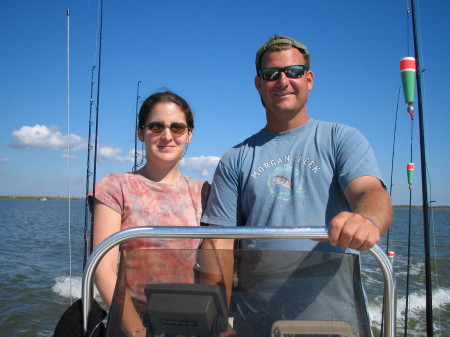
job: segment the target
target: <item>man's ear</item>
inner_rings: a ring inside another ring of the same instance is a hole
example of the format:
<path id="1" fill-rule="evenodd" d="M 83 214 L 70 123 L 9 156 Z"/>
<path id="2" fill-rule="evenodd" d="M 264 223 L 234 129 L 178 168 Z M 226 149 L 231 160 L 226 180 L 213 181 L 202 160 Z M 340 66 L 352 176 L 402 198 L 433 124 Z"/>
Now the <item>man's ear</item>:
<path id="1" fill-rule="evenodd" d="M 254 79 L 254 83 L 256 88 L 258 92 L 260 92 L 261 84 L 261 77 L 258 75 L 256 75 Z"/>
<path id="2" fill-rule="evenodd" d="M 260 95 L 260 99 L 263 106 L 264 108 L 265 106 L 265 104 L 262 98 L 260 88 L 261 90 L 261 77 L 258 75 L 256 75 L 254 79 L 254 81 L 255 87 Z"/>
<path id="3" fill-rule="evenodd" d="M 306 77 L 307 75 L 308 87 L 308 91 L 311 91 L 313 87 L 314 79 L 314 74 L 313 72 L 309 70 L 309 72 L 308 70 Z"/>

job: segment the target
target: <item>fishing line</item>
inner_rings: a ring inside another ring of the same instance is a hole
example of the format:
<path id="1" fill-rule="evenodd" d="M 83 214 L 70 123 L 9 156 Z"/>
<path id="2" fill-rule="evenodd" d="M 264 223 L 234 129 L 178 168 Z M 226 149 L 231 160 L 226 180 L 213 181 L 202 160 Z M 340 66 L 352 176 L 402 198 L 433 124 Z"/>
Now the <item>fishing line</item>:
<path id="1" fill-rule="evenodd" d="M 433 250 L 434 274 L 435 289 L 439 289 L 439 270 L 437 260 L 436 234 L 435 228 L 434 213 L 433 206 L 432 208 L 431 204 L 437 201 L 432 200 L 428 202 L 428 204 L 430 210 L 428 216 L 428 220 L 430 224 L 431 230 L 432 246 Z M 423 162 L 425 175 L 428 182 L 428 195 L 432 196 L 432 190 L 431 175 L 428 168 L 427 161 L 426 159 L 424 163 Z M 417 136 L 417 142 L 420 146 L 420 131 L 415 125 L 414 129 Z M 434 315 L 437 319 L 440 326 L 441 323 L 441 314 L 438 310 Z M 426 69 L 422 69 L 421 74 L 423 75 Z M 426 93 L 423 93 L 423 96 L 425 96 L 424 101 L 426 101 Z M 424 80 L 422 77 L 422 83 Z M 421 59 L 423 60 L 423 56 Z"/>
<path id="2" fill-rule="evenodd" d="M 95 47 L 94 52 L 92 65 L 93 63 L 95 66 L 97 59 L 97 51 L 99 47 L 98 43 L 99 39 L 99 31 L 98 29 L 96 34 L 95 41 Z M 98 6 L 97 13 L 97 27 L 101 26 L 100 25 L 100 21 L 101 5 L 100 0 L 98 0 L 97 3 L 97 8 Z"/>
<path id="3" fill-rule="evenodd" d="M 389 193 L 392 198 L 393 180 L 394 163 L 395 153 L 396 135 L 398 115 L 398 111 L 400 95 L 401 87 L 403 86 L 399 86 L 395 118 L 394 127 L 393 141 L 392 152 L 391 166 L 390 189 Z M 409 18 L 411 11 L 408 5 L 408 0 L 406 0 L 406 29 L 407 51 L 407 55 L 410 55 L 410 41 L 409 22 Z M 389 251 L 390 245 L 391 235 L 390 237 L 391 230 L 391 226 L 387 232 L 386 249 L 386 253 L 389 257 L 391 253 L 393 263 L 393 257 L 395 253 Z M 380 336 L 383 337 L 384 327 L 384 307 L 385 301 L 383 297 L 382 315 L 380 332 Z M 410 189 L 410 206 L 411 204 L 411 187 Z M 410 239 L 408 239 L 408 248 L 410 244 Z M 407 323 L 407 318 L 405 318 L 405 327 Z M 412 119 L 413 114 L 410 114 Z M 411 145 L 411 152 L 412 150 L 412 143 Z M 412 158 L 410 162 L 412 162 Z M 409 271 L 407 274 L 409 275 Z M 411 154 L 412 157 L 412 151 Z"/>
<path id="4" fill-rule="evenodd" d="M 404 336 L 407 336 L 408 326 L 409 302 L 409 296 L 410 274 L 411 248 L 411 234 L 412 212 L 412 186 L 410 183 L 409 191 L 410 189 L 409 198 L 409 204 L 408 227 L 408 238 L 407 259 L 406 282 L 406 287 L 405 294 L 406 292 L 405 301 L 405 317 Z M 410 163 L 413 163 L 413 151 L 414 129 L 414 117 L 415 116 L 411 115 L 410 145 Z"/>
<path id="5" fill-rule="evenodd" d="M 396 136 L 397 130 L 398 110 L 399 106 L 400 94 L 401 90 L 401 86 L 399 86 L 397 101 L 396 108 L 394 124 L 393 141 L 392 152 L 391 163 L 390 186 L 389 190 L 389 194 L 392 198 L 393 180 L 394 163 L 395 153 Z M 380 336 L 383 337 L 384 327 L 384 312 L 385 300 L 383 296 L 382 305 L 382 314 L 381 319 Z M 390 242 L 391 238 L 390 233 L 393 232 L 393 228 L 389 227 L 387 232 L 386 245 L 386 254 L 389 255 Z"/>
<path id="6" fill-rule="evenodd" d="M 436 289 L 439 289 L 439 283 L 438 279 L 439 273 L 437 259 L 436 238 L 435 231 L 434 212 L 433 207 L 430 207 L 430 214 L 432 233 L 433 241 L 434 255 L 435 277 Z M 442 326 L 441 319 L 441 313 L 439 310 L 436 315 L 439 323 L 439 326 Z M 432 204 L 431 203 L 436 201 L 430 201 L 430 205 Z M 430 196 L 431 194 L 431 186 L 430 188 Z M 428 169 L 427 167 L 427 171 L 428 173 Z"/>
<path id="7" fill-rule="evenodd" d="M 70 303 L 72 304 L 73 301 L 72 296 L 72 258 L 71 235 L 71 187 L 70 178 L 71 174 L 70 169 L 70 109 L 70 9 L 66 9 L 67 25 L 67 94 L 67 151 L 68 181 L 68 226 L 69 266 L 69 279 Z"/>
<path id="8" fill-rule="evenodd" d="M 406 0 L 407 15 L 406 16 L 406 34 L 407 46 L 406 55 L 411 55 L 410 50 L 410 32 L 409 27 L 410 23 L 409 19 L 410 19 L 411 10 L 408 6 L 408 1 L 410 0 Z"/>
<path id="9" fill-rule="evenodd" d="M 431 235 L 433 242 L 433 250 L 434 272 L 434 281 L 436 285 L 435 288 L 439 290 L 439 273 L 437 259 L 436 236 L 435 228 L 434 213 L 433 207 L 431 207 L 431 203 L 437 202 L 432 200 L 428 203 L 430 207 L 429 217 L 431 228 Z M 424 170 L 426 174 L 426 178 L 428 181 L 428 186 L 429 195 L 432 196 L 432 190 L 431 175 L 429 171 L 428 166 L 425 161 Z M 420 138 L 420 130 L 418 130 L 416 124 L 414 124 L 414 132 L 416 135 L 416 141 L 420 146 L 419 136 Z M 439 311 L 435 315 L 437 318 L 440 325 L 441 323 L 441 315 Z"/>
<path id="10" fill-rule="evenodd" d="M 437 202 L 432 200 L 430 202 L 429 200 L 430 210 L 430 215 L 429 215 L 431 226 L 432 231 L 431 235 L 433 240 L 433 255 L 435 275 L 435 284 L 436 284 L 435 288 L 439 290 L 439 275 L 437 254 L 436 241 L 436 236 L 434 216 L 434 210 L 432 206 L 430 205 L 435 202 Z M 431 197 L 432 193 L 432 189 L 431 176 L 427 166 L 426 164 L 425 168 L 429 185 L 429 194 Z M 437 311 L 436 315 L 439 323 L 440 326 L 441 324 L 441 317 L 442 315 L 440 311 Z"/>
<path id="11" fill-rule="evenodd" d="M 392 151 L 391 164 L 390 185 L 389 194 L 392 198 L 393 180 L 394 163 L 395 153 L 396 138 L 397 128 L 398 112 L 400 96 L 401 88 L 401 86 L 399 86 L 397 101 L 396 108 L 394 125 L 393 140 Z M 387 234 L 386 253 L 388 253 L 390 244 L 390 236 L 391 228 L 389 228 L 387 232 Z"/>

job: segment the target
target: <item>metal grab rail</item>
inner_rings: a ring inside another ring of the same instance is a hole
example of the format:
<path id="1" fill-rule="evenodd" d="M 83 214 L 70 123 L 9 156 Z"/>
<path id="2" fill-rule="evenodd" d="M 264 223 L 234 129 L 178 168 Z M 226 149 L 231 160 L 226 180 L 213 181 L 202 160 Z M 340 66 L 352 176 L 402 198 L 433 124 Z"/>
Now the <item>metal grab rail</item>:
<path id="1" fill-rule="evenodd" d="M 145 238 L 174 238 L 234 239 L 328 239 L 327 228 L 323 227 L 234 227 L 212 226 L 207 227 L 175 226 L 159 226 L 155 227 L 136 227 L 120 231 L 112 235 L 99 244 L 97 248 L 93 251 L 88 260 L 84 272 L 82 282 L 82 306 L 83 334 L 86 335 L 87 331 L 88 319 L 91 308 L 93 289 L 93 278 L 97 267 L 101 259 L 115 246 L 130 239 Z M 392 265 L 386 255 L 380 247 L 376 245 L 368 251 L 375 257 L 383 273 L 385 285 L 384 304 L 384 337 L 395 337 L 396 313 L 395 277 Z"/>

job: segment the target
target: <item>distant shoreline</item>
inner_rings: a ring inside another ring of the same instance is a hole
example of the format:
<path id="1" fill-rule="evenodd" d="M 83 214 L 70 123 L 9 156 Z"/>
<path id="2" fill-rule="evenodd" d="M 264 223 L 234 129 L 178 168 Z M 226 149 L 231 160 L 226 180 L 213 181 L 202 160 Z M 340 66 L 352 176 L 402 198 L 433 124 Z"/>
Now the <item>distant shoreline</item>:
<path id="1" fill-rule="evenodd" d="M 0 196 L 0 199 L 26 199 L 43 200 L 41 199 L 48 200 L 67 200 L 70 198 L 66 197 L 61 197 L 41 196 Z M 446 206 L 432 206 L 429 208 L 436 209 L 450 209 L 450 205 Z M 409 205 L 393 205 L 394 208 L 409 208 Z M 72 197 L 69 199 L 74 200 L 85 200 L 85 198 L 83 197 Z M 412 208 L 417 209 L 421 209 L 423 205 L 413 205 Z"/>
<path id="2" fill-rule="evenodd" d="M 22 199 L 49 200 L 67 200 L 70 198 L 66 197 L 60 197 L 42 196 L 0 196 L 0 199 Z M 86 198 L 82 197 L 72 197 L 69 199 L 74 200 L 83 200 Z"/>

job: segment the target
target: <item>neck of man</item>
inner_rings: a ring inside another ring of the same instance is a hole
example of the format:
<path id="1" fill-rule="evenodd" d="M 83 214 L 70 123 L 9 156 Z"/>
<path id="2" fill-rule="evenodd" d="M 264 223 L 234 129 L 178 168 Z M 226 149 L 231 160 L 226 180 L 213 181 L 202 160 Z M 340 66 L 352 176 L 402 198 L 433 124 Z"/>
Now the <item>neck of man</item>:
<path id="1" fill-rule="evenodd" d="M 278 113 L 270 113 L 266 111 L 266 115 L 267 123 L 264 130 L 268 132 L 282 132 L 291 130 L 299 127 L 307 123 L 311 118 L 307 115 L 306 110 L 294 114 Z"/>

